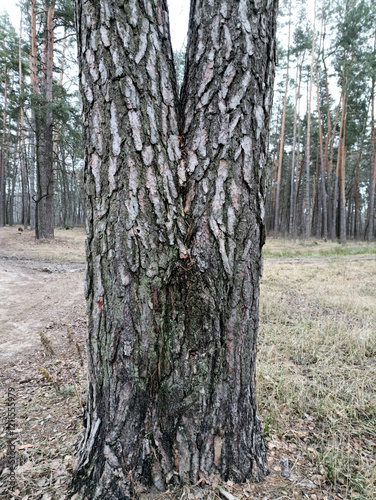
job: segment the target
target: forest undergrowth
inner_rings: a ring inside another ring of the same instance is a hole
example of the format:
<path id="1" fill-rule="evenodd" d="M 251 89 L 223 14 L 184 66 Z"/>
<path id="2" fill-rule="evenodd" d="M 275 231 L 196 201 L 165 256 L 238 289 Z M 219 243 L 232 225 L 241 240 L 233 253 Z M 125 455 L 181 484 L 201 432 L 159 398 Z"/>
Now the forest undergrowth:
<path id="1" fill-rule="evenodd" d="M 267 440 L 270 473 L 262 483 L 237 485 L 230 481 L 222 483 L 219 478 L 210 487 L 202 483 L 193 488 L 170 491 L 160 495 L 140 492 L 140 499 L 158 498 L 162 499 L 235 498 L 336 500 L 341 499 L 376 499 L 376 404 L 374 388 L 376 384 L 376 245 L 355 242 L 342 245 L 313 241 L 309 243 L 269 239 L 265 247 L 264 271 L 261 285 L 260 330 L 258 349 L 258 405 Z M 81 304 L 73 304 L 68 320 L 56 318 L 39 331 L 31 332 L 35 341 L 33 353 L 12 360 L 5 365 L 0 378 L 0 404 L 2 411 L 6 400 L 6 389 L 11 385 L 17 388 L 17 487 L 9 498 L 28 500 L 35 499 L 47 500 L 68 498 L 67 489 L 74 459 L 74 444 L 80 432 L 86 385 L 85 341 L 86 321 L 83 298 Z M 54 263 L 83 262 L 84 230 L 59 231 L 54 242 L 34 243 L 31 233 L 17 234 L 17 228 L 0 229 L 1 257 L 9 262 L 8 272 L 12 272 L 12 262 L 25 260 L 44 261 L 49 267 L 48 276 L 61 271 Z M 0 496 L 4 495 L 7 476 L 5 435 L 2 431 L 0 444 Z"/>

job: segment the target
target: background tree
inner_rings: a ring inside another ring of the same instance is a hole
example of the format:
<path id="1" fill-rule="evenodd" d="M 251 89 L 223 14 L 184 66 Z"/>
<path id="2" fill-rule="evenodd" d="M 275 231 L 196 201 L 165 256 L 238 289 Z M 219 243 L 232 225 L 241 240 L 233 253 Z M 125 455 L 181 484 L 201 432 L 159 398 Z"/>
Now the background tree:
<path id="1" fill-rule="evenodd" d="M 146 10 L 138 1 L 129 3 L 77 1 L 78 39 L 85 127 L 85 166 L 88 222 L 88 276 L 87 296 L 89 312 L 89 385 L 86 420 L 73 487 L 91 498 L 130 498 L 135 481 L 163 490 L 170 484 L 209 480 L 212 473 L 240 481 L 266 474 L 265 448 L 255 405 L 255 348 L 258 320 L 258 300 L 262 245 L 264 240 L 262 175 L 267 156 L 269 115 L 272 103 L 275 50 L 276 1 L 258 8 L 245 1 L 224 0 L 220 7 L 209 2 L 192 2 L 184 83 L 179 104 L 169 31 L 166 3 L 160 0 L 149 1 Z"/>

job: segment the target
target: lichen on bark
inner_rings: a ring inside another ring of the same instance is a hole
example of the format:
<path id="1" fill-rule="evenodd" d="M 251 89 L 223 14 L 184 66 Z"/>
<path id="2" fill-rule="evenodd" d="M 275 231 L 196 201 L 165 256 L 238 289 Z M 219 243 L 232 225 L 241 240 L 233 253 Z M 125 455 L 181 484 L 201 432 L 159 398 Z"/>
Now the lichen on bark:
<path id="1" fill-rule="evenodd" d="M 192 0 L 185 77 L 180 98 L 178 94 L 169 31 L 166 0 L 118 2 L 114 0 L 76 0 L 76 9 L 86 157 L 85 176 L 87 199 L 87 281 L 89 386 L 84 431 L 79 447 L 72 490 L 89 499 L 131 499 L 136 482 L 160 490 L 183 483 L 210 482 L 214 474 L 239 481 L 260 479 L 267 471 L 264 441 L 255 403 L 255 351 L 258 323 L 258 302 L 263 236 L 263 202 L 262 179 L 266 156 L 274 71 L 276 2 L 221 0 Z"/>

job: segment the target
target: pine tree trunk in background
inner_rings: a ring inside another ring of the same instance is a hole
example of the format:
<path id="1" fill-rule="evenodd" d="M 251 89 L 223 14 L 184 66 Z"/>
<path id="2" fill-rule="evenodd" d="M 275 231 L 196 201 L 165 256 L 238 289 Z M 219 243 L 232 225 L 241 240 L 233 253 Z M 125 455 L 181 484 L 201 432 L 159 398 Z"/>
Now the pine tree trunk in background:
<path id="1" fill-rule="evenodd" d="M 328 164 L 327 172 L 328 170 L 328 191 L 329 195 L 328 204 L 328 232 L 332 240 L 334 241 L 335 235 L 335 213 L 334 215 L 335 205 L 334 201 L 335 195 L 335 186 L 337 181 L 337 177 L 333 178 L 333 169 L 334 147 L 334 143 L 336 135 L 337 124 L 342 101 L 342 97 L 341 97 L 337 106 L 335 118 L 333 124 L 333 129 L 331 137 L 329 142 L 329 129 L 328 131 L 327 142 L 330 143 L 329 150 L 329 154 L 327 155 L 328 161 L 327 166 Z"/>
<path id="2" fill-rule="evenodd" d="M 295 179 L 295 171 L 296 173 L 295 163 L 297 140 L 297 121 L 300 119 L 298 113 L 298 103 L 300 100 L 300 88 L 301 84 L 302 64 L 297 64 L 296 92 L 295 97 L 294 115 L 293 132 L 293 136 L 292 157 L 290 171 L 290 196 L 289 219 L 289 238 L 292 239 L 295 234 L 295 209 L 296 197 L 295 195 L 296 191 L 294 183 Z"/>
<path id="3" fill-rule="evenodd" d="M 5 146 L 6 125 L 7 103 L 7 64 L 5 64 L 4 79 L 4 84 L 3 117 L 3 129 L 1 142 L 0 161 L 0 227 L 5 226 L 6 222 L 6 175 Z"/>
<path id="4" fill-rule="evenodd" d="M 276 124 L 275 142 L 273 150 L 273 156 L 271 174 L 272 179 L 270 181 L 269 185 L 272 186 L 270 197 L 271 199 L 269 205 L 270 209 L 269 210 L 267 222 L 268 224 L 267 230 L 274 230 L 274 218 L 276 202 L 276 187 L 277 183 L 278 163 L 278 153 L 280 145 L 282 139 L 281 135 L 282 127 L 279 128 L 278 125 L 279 121 L 278 121 L 280 106 L 278 106 Z M 278 128 L 280 132 L 278 133 Z M 282 115 L 281 118 L 282 121 Z"/>
<path id="5" fill-rule="evenodd" d="M 31 229 L 36 229 L 36 202 L 35 202 L 37 194 L 35 190 L 35 177 L 38 160 L 38 148 L 40 132 L 40 125 L 39 112 L 36 111 L 36 103 L 34 102 L 31 108 L 31 119 L 33 131 L 32 130 L 30 139 L 31 145 L 30 179 L 30 223 Z M 36 27 L 36 0 L 31 0 L 30 7 L 30 21 L 31 35 L 30 42 L 31 48 L 29 61 L 30 63 L 30 82 L 32 103 L 35 100 L 39 94 L 38 71 L 37 52 Z"/>
<path id="6" fill-rule="evenodd" d="M 306 147 L 306 192 L 305 199 L 306 203 L 305 212 L 305 239 L 309 241 L 311 234 L 311 218 L 310 195 L 310 136 L 311 114 L 312 90 L 314 63 L 315 39 L 316 8 L 316 0 L 314 2 L 314 19 L 312 41 L 311 64 L 310 70 L 309 89 L 308 99 L 307 114 L 307 124 Z"/>
<path id="7" fill-rule="evenodd" d="M 338 213 L 339 191 L 339 179 L 342 159 L 342 155 L 343 139 L 342 140 L 344 123 L 345 111 L 344 107 L 345 97 L 343 93 L 341 95 L 341 120 L 340 125 L 338 145 L 337 158 L 337 162 L 334 181 L 333 191 L 332 210 L 332 229 L 331 238 L 333 242 L 338 235 L 337 230 L 337 217 Z"/>
<path id="8" fill-rule="evenodd" d="M 186 74 L 179 105 L 165 0 L 127 2 L 77 0 L 78 43 L 84 108 L 88 244 L 87 300 L 89 315 L 89 384 L 85 433 L 80 444 L 72 489 L 92 499 L 133 499 L 133 484 L 140 482 L 164 491 L 167 486 L 210 479 L 212 473 L 239 481 L 260 478 L 267 470 L 264 441 L 256 412 L 255 389 L 255 347 L 258 324 L 258 303 L 262 245 L 264 238 L 262 177 L 268 151 L 268 125 L 272 101 L 275 48 L 276 1 L 258 7 L 244 0 L 223 0 L 219 9 L 216 2 L 197 0 L 191 3 Z"/>
<path id="9" fill-rule="evenodd" d="M 289 75 L 290 53 L 290 44 L 291 22 L 291 0 L 290 0 L 289 5 L 289 13 L 288 36 L 287 59 L 286 72 L 285 91 L 284 96 L 282 118 L 280 147 L 277 179 L 276 188 L 275 216 L 274 221 L 274 231 L 273 236 L 277 238 L 279 234 L 280 216 L 280 207 L 279 209 L 280 201 L 280 193 L 282 173 L 283 160 L 285 144 L 285 132 L 286 110 L 288 93 L 289 83 Z"/>
<path id="10" fill-rule="evenodd" d="M 371 92 L 371 165 L 370 170 L 369 193 L 368 211 L 367 230 L 367 238 L 368 242 L 371 242 L 374 236 L 374 222 L 375 200 L 376 167 L 375 140 L 375 118 L 374 105 L 375 81 L 372 77 Z"/>
<path id="11" fill-rule="evenodd" d="M 322 236 L 325 242 L 327 241 L 328 235 L 328 226 L 327 203 L 327 196 L 325 179 L 327 164 L 328 139 L 326 141 L 324 150 L 323 142 L 322 121 L 321 112 L 320 87 L 318 67 L 318 60 L 316 60 L 315 71 L 316 76 L 317 98 L 318 122 L 318 133 L 320 160 L 320 170 L 321 204 L 322 226 Z M 319 54 L 321 51 L 321 39 L 323 45 L 325 33 L 324 28 L 324 10 L 322 13 L 320 47 Z M 329 114 L 328 135 L 329 138 L 330 130 L 330 106 L 328 110 Z"/>
<path id="12" fill-rule="evenodd" d="M 14 225 L 14 205 L 15 187 L 17 179 L 17 161 L 19 141 L 20 121 L 20 115 L 19 115 L 17 124 L 17 128 L 14 149 L 14 166 L 12 174 L 12 185 L 9 200 L 8 218 L 10 227 Z"/>
<path id="13" fill-rule="evenodd" d="M 36 153 L 35 134 L 33 130 L 30 130 L 30 151 L 29 174 L 29 181 L 30 203 L 30 226 L 31 230 L 35 230 L 35 194 L 36 196 L 35 189 L 35 165 Z"/>
<path id="14" fill-rule="evenodd" d="M 361 233 L 361 223 L 360 202 L 359 179 L 359 171 L 362 158 L 363 150 L 365 141 L 369 109 L 368 110 L 364 124 L 363 129 L 361 145 L 358 156 L 358 158 L 354 174 L 354 183 L 352 191 L 353 195 L 354 209 L 353 236 L 354 240 L 355 239 L 359 238 Z"/>
<path id="15" fill-rule="evenodd" d="M 28 226 L 28 191 L 27 174 L 25 161 L 26 157 L 25 139 L 24 128 L 24 120 L 23 97 L 22 67 L 22 48 L 21 44 L 22 40 L 22 11 L 21 14 L 20 24 L 19 47 L 19 89 L 21 102 L 20 113 L 20 168 L 21 174 L 22 196 L 22 220 L 25 230 Z"/>
<path id="16" fill-rule="evenodd" d="M 54 238 L 54 184 L 53 131 L 53 115 L 51 107 L 52 101 L 53 67 L 53 49 L 54 41 L 53 24 L 55 5 L 54 0 L 48 4 L 45 29 L 44 54 L 42 62 L 43 66 L 41 86 L 41 96 L 43 100 L 39 118 L 40 122 L 39 137 L 37 140 L 38 157 L 37 162 L 37 187 L 36 210 L 36 239 Z"/>
<path id="17" fill-rule="evenodd" d="M 347 111 L 347 99 L 344 93 L 343 104 L 343 110 L 344 110 L 342 139 L 341 154 L 339 176 L 340 189 L 339 204 L 339 234 L 341 243 L 346 243 L 346 207 L 345 184 L 345 171 L 347 153 L 346 140 L 346 133 Z"/>

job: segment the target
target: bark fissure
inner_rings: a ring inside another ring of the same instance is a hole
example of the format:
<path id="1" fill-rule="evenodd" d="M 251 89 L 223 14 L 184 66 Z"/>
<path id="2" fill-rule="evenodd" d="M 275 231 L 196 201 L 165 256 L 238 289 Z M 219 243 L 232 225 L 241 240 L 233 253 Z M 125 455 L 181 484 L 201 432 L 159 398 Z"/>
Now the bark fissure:
<path id="1" fill-rule="evenodd" d="M 258 324 L 258 300 L 264 230 L 262 177 L 268 148 L 268 126 L 271 107 L 275 53 L 275 2 L 252 9 L 247 1 L 222 1 L 220 10 L 213 2 L 192 1 L 185 80 L 179 100 L 169 33 L 167 6 L 165 0 L 116 2 L 77 1 L 77 22 L 86 152 L 87 230 L 87 254 L 88 264 L 86 294 L 89 316 L 89 385 L 85 432 L 81 440 L 73 487 L 90 498 L 130 498 L 137 482 L 163 490 L 171 485 L 204 480 L 210 483 L 213 473 L 242 482 L 247 478 L 258 479 L 267 472 L 265 448 L 255 403 L 255 347 Z"/>

